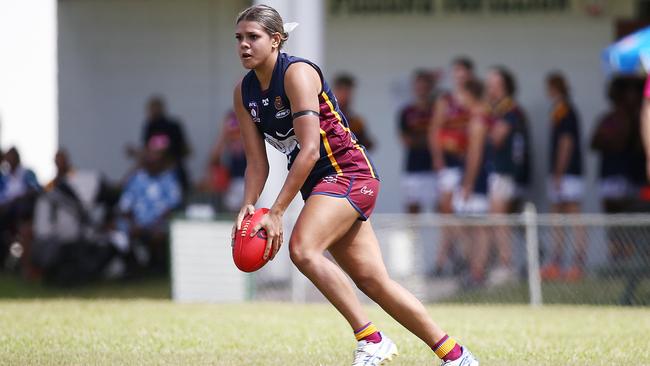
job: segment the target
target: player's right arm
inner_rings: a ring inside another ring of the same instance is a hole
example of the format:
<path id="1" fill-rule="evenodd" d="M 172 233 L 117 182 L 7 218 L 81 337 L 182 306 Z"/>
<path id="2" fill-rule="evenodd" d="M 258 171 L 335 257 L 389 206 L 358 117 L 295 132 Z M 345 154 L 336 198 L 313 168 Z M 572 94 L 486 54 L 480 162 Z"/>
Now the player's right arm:
<path id="1" fill-rule="evenodd" d="M 442 145 L 438 143 L 437 138 L 440 130 L 443 126 L 445 121 L 445 116 L 449 107 L 446 99 L 442 96 L 437 99 L 435 104 L 429 131 L 428 136 L 429 147 L 432 155 L 433 167 L 436 171 L 444 168 L 443 150 Z"/>
<path id="2" fill-rule="evenodd" d="M 233 101 L 234 110 L 239 123 L 246 160 L 244 201 L 237 218 L 236 224 L 233 228 L 233 239 L 235 229 L 240 230 L 243 218 L 248 214 L 253 214 L 255 210 L 254 206 L 261 194 L 268 176 L 269 170 L 269 165 L 265 147 L 264 141 L 253 122 L 250 116 L 244 107 L 241 91 L 241 82 L 235 87 Z"/>

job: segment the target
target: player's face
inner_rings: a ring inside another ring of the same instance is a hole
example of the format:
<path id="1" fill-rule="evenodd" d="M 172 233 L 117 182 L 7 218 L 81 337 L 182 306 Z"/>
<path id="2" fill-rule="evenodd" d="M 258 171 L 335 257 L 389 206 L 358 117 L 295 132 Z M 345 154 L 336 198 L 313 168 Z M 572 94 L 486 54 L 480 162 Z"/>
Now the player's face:
<path id="1" fill-rule="evenodd" d="M 336 97 L 336 99 L 341 106 L 347 107 L 351 98 L 352 90 L 350 87 L 344 86 L 337 86 L 339 87 L 335 87 L 334 93 Z"/>
<path id="2" fill-rule="evenodd" d="M 433 87 L 432 83 L 425 79 L 421 77 L 415 79 L 413 86 L 413 92 L 417 98 L 427 98 L 431 96 L 432 91 Z"/>
<path id="3" fill-rule="evenodd" d="M 456 84 L 457 85 L 463 85 L 466 81 L 470 80 L 472 76 L 470 70 L 468 70 L 465 66 L 458 64 L 454 65 L 453 66 L 453 77 Z"/>
<path id="4" fill-rule="evenodd" d="M 237 24 L 235 36 L 238 44 L 238 55 L 243 66 L 247 69 L 253 69 L 265 61 L 274 50 L 273 39 L 258 22 L 251 21 L 242 21 Z"/>
<path id="5" fill-rule="evenodd" d="M 505 96 L 505 90 L 503 81 L 500 74 L 493 70 L 488 73 L 486 80 L 486 90 L 487 96 L 490 101 L 497 101 Z"/>

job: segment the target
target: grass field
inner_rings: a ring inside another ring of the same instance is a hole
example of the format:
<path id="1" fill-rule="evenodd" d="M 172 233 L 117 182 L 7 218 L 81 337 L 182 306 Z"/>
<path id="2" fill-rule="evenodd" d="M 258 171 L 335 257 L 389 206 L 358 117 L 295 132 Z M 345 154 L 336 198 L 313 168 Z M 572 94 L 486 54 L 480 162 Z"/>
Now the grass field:
<path id="1" fill-rule="evenodd" d="M 202 305 L 176 304 L 166 300 L 112 300 L 49 299 L 45 300 L 0 300 L 0 364 L 5 365 L 340 365 L 349 365 L 355 344 L 348 328 L 341 318 L 330 306 L 259 303 L 223 305 Z M 485 365 L 650 365 L 650 309 L 635 308 L 547 306 L 538 310 L 523 306 L 498 305 L 482 306 L 445 305 L 429 307 L 430 314 L 453 335 L 469 346 Z M 391 365 L 434 365 L 430 350 L 375 307 L 368 307 L 372 319 L 398 343 L 401 355 Z"/>

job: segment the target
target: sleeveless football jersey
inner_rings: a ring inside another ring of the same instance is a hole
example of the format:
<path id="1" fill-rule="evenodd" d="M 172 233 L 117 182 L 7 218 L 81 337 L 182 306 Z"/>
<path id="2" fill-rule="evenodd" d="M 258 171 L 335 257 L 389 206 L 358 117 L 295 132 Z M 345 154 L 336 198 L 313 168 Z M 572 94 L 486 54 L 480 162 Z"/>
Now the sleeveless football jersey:
<path id="1" fill-rule="evenodd" d="M 269 144 L 287 156 L 289 170 L 300 150 L 300 146 L 294 131 L 292 113 L 299 112 L 292 109 L 284 88 L 284 77 L 289 66 L 294 63 L 303 62 L 313 67 L 319 73 L 322 89 L 319 95 L 320 145 L 320 156 L 301 189 L 303 199 L 307 198 L 316 183 L 324 177 L 329 175 L 370 177 L 378 179 L 377 171 L 367 154 L 365 147 L 359 144 L 350 129 L 346 118 L 339 109 L 336 99 L 318 66 L 308 60 L 280 53 L 273 71 L 269 89 L 263 90 L 253 69 L 244 77 L 241 84 L 242 100 L 245 108 L 249 113 L 258 131 Z"/>

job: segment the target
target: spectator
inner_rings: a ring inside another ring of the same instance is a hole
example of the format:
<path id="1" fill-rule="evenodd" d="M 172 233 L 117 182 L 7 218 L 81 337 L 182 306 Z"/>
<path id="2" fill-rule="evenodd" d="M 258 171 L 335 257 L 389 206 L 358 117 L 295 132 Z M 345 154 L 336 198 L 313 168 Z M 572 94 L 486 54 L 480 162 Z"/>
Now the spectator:
<path id="1" fill-rule="evenodd" d="M 458 57 L 452 62 L 454 89 L 451 93 L 445 93 L 437 98 L 428 136 L 432 156 L 433 168 L 436 173 L 436 180 L 438 199 L 438 209 L 440 213 L 447 214 L 454 213 L 452 202 L 454 192 L 461 183 L 463 162 L 467 147 L 467 127 L 470 116 L 469 112 L 458 101 L 462 89 L 467 81 L 475 79 L 473 61 L 465 57 Z M 451 252 L 454 228 L 442 230 L 440 244 L 434 271 L 435 274 L 442 274 L 444 269 L 447 265 L 448 260 L 453 257 Z"/>
<path id="2" fill-rule="evenodd" d="M 201 188 L 205 191 L 214 192 L 220 194 L 225 194 L 224 200 L 225 206 L 229 211 L 236 211 L 242 206 L 244 195 L 244 177 L 246 166 L 246 161 L 238 122 L 235 113 L 231 110 L 226 115 L 222 124 L 219 135 L 211 153 L 209 166 L 207 171 Z"/>
<path id="3" fill-rule="evenodd" d="M 495 122 L 489 133 L 490 158 L 492 170 L 488 178 L 488 194 L 490 205 L 490 214 L 507 214 L 513 212 L 515 199 L 521 190 L 517 187 L 519 182 L 525 182 L 527 141 L 527 128 L 525 115 L 514 98 L 516 90 L 516 84 L 514 76 L 505 67 L 497 66 L 489 71 L 486 82 L 486 93 L 487 99 L 490 104 Z M 488 282 L 493 285 L 498 285 L 508 281 L 514 277 L 514 271 L 512 267 L 512 236 L 509 226 L 498 226 L 493 228 L 494 232 L 494 242 L 498 253 L 499 264 L 490 274 Z"/>
<path id="4" fill-rule="evenodd" d="M 60 285 L 79 284 L 98 277 L 104 267 L 112 257 L 114 251 L 108 243 L 107 230 L 108 214 L 114 203 L 114 194 L 109 194 L 111 190 L 98 173 L 91 171 L 78 171 L 74 169 L 68 154 L 64 149 L 59 149 L 55 154 L 56 176 L 46 187 L 45 192 L 37 199 L 34 217 L 34 230 L 35 238 L 33 248 L 32 262 L 44 271 L 44 281 Z"/>
<path id="5" fill-rule="evenodd" d="M 454 190 L 459 186 L 461 179 L 463 162 L 467 147 L 467 127 L 470 115 L 466 108 L 459 103 L 459 95 L 467 81 L 475 79 L 473 62 L 469 59 L 464 57 L 459 57 L 452 62 L 453 71 L 454 87 L 453 92 L 444 94 L 437 98 L 430 136 L 430 144 L 434 168 L 437 173 L 438 186 L 440 195 L 439 199 L 440 211 L 446 214 L 453 213 L 452 198 Z"/>
<path id="6" fill-rule="evenodd" d="M 453 201 L 454 211 L 461 215 L 482 215 L 488 213 L 489 205 L 487 196 L 488 182 L 488 164 L 486 163 L 487 133 L 493 122 L 489 105 L 484 100 L 484 85 L 476 79 L 469 79 L 462 87 L 458 96 L 458 102 L 469 112 L 469 121 L 467 127 L 467 147 L 463 167 L 461 182 L 458 189 L 454 192 Z M 465 241 L 465 257 L 470 263 L 470 284 L 481 284 L 485 278 L 485 272 L 489 251 L 489 238 L 484 228 L 469 228 L 467 232 L 469 240 Z"/>
<path id="7" fill-rule="evenodd" d="M 191 154 L 191 149 L 186 139 L 184 131 L 181 122 L 168 116 L 164 100 L 158 96 L 154 96 L 149 101 L 147 105 L 147 118 L 144 123 L 141 137 L 141 141 L 143 148 L 139 154 L 132 148 L 128 148 L 129 155 L 140 155 L 140 159 L 146 154 L 145 150 L 152 139 L 161 136 L 165 136 L 169 142 L 169 155 L 184 192 L 188 191 L 190 180 L 185 165 L 185 159 Z"/>
<path id="8" fill-rule="evenodd" d="M 168 222 L 172 212 L 181 205 L 181 186 L 178 178 L 174 171 L 169 142 L 164 135 L 150 139 L 144 157 L 143 166 L 135 173 L 127 184 L 118 203 L 118 207 L 121 217 L 118 223 L 118 228 L 128 239 L 127 244 L 131 250 L 137 250 L 136 246 L 141 245 L 148 250 L 150 257 L 148 263 L 156 269 L 166 271 L 167 252 Z"/>
<path id="9" fill-rule="evenodd" d="M 584 186 L 582 176 L 582 161 L 580 131 L 578 116 L 571 102 L 568 84 L 562 74 L 555 72 L 548 75 L 547 80 L 547 93 L 553 104 L 551 115 L 550 168 L 550 175 L 548 183 L 548 193 L 553 213 L 570 214 L 580 213 L 580 205 L 584 192 Z M 550 261 L 542 268 L 542 277 L 547 280 L 556 280 L 562 277 L 570 281 L 579 280 L 583 276 L 586 257 L 586 241 L 584 229 L 574 229 L 575 251 L 575 256 L 572 264 L 567 271 L 563 271 L 563 260 L 565 248 L 565 235 L 562 229 L 556 231 Z"/>
<path id="10" fill-rule="evenodd" d="M 359 143 L 365 147 L 369 152 L 373 149 L 375 144 L 368 132 L 363 118 L 356 113 L 352 108 L 354 94 L 356 86 L 356 82 L 353 76 L 345 73 L 337 76 L 334 81 L 333 88 L 334 94 L 338 103 L 339 107 L 348 121 L 349 127 Z"/>
<path id="11" fill-rule="evenodd" d="M 634 187 L 628 173 L 632 154 L 634 126 L 637 124 L 638 114 L 628 101 L 628 90 L 631 86 L 627 77 L 617 77 L 611 81 L 608 90 L 608 98 L 611 104 L 611 109 L 600 118 L 591 141 L 591 147 L 600 154 L 600 193 L 604 211 L 608 213 L 620 213 L 625 211 L 634 193 Z"/>
<path id="12" fill-rule="evenodd" d="M 413 78 L 413 88 L 414 100 L 399 112 L 399 125 L 401 141 L 406 151 L 406 160 L 402 182 L 402 189 L 405 195 L 405 205 L 408 213 L 418 213 L 431 204 L 435 210 L 436 200 L 435 174 L 432 169 L 431 153 L 427 141 L 427 134 L 433 106 L 433 93 L 435 82 L 435 77 L 431 72 L 424 70 L 417 70 Z"/>
<path id="13" fill-rule="evenodd" d="M 0 167 L 0 260 L 4 263 L 10 243 L 19 242 L 24 252 L 23 258 L 29 258 L 29 252 L 32 237 L 31 222 L 33 215 L 35 200 L 41 189 L 34 173 L 29 169 L 22 166 L 19 151 L 13 146 L 4 155 Z M 31 269 L 29 261 L 23 259 L 22 264 L 26 275 L 31 276 Z"/>
<path id="14" fill-rule="evenodd" d="M 641 116 L 641 133 L 643 141 L 645 155 L 646 167 L 646 183 L 650 183 L 650 77 L 647 77 L 645 86 L 644 91 L 644 95 Z"/>

